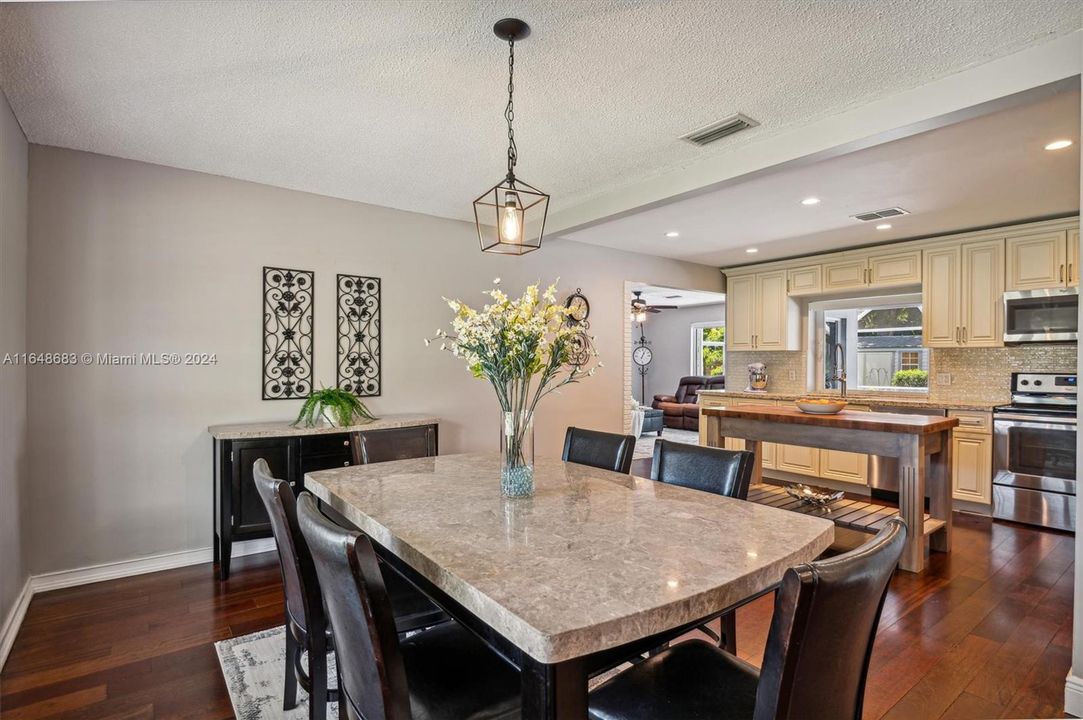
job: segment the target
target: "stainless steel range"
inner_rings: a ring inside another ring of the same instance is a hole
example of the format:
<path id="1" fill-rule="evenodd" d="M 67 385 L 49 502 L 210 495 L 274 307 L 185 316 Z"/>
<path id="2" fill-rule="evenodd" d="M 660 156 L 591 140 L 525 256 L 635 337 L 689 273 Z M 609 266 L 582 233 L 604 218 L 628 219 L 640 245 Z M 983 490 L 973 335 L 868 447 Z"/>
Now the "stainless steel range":
<path id="1" fill-rule="evenodd" d="M 994 451 L 993 516 L 998 518 L 1070 531 L 1075 531 L 1077 396 L 1077 375 L 1069 373 L 1012 373 L 1012 404 L 994 408 Z"/>

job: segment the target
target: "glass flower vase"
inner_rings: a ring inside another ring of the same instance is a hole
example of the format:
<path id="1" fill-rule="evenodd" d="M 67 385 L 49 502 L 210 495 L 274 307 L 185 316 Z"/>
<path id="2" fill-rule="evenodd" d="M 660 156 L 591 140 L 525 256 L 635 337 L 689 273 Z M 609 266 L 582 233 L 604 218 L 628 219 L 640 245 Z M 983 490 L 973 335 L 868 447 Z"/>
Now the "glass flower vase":
<path id="1" fill-rule="evenodd" d="M 502 412 L 501 417 L 502 421 L 501 444 L 501 491 L 505 497 L 528 497 L 534 494 L 534 439 L 533 414 L 529 412 Z"/>

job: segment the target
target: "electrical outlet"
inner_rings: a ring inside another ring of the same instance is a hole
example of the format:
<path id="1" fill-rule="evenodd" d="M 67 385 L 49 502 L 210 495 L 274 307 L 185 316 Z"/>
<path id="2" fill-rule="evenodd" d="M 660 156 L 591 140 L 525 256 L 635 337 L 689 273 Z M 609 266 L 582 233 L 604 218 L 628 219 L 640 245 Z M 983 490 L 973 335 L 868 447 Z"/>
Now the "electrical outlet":
<path id="1" fill-rule="evenodd" d="M 947 386 L 952 384 L 952 377 L 950 373 L 936 373 L 936 384 L 941 385 Z"/>
<path id="2" fill-rule="evenodd" d="M 796 381 L 796 372 L 792 369 L 788 371 L 788 380 L 791 381 Z"/>

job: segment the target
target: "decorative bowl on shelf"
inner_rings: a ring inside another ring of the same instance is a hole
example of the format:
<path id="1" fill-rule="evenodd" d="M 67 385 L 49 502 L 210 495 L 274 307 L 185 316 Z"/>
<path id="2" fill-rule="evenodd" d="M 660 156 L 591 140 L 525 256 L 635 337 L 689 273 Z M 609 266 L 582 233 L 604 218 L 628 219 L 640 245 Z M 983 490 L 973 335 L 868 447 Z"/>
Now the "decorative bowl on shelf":
<path id="1" fill-rule="evenodd" d="M 802 484 L 785 485 L 785 491 L 792 497 L 806 503 L 817 505 L 823 507 L 843 497 L 844 492 Z"/>
<path id="2" fill-rule="evenodd" d="M 800 411 L 812 414 L 837 414 L 846 407 L 848 403 L 844 400 L 840 400 L 827 398 L 801 398 L 794 401 Z"/>

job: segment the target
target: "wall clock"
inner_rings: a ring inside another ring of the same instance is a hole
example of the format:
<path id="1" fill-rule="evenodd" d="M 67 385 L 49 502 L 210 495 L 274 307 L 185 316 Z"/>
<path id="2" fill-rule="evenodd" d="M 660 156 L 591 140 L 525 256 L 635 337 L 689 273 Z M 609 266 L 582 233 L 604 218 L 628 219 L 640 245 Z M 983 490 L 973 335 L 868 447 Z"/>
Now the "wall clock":
<path id="1" fill-rule="evenodd" d="M 632 356 L 633 361 L 638 365 L 642 367 L 645 367 L 650 364 L 653 358 L 653 354 L 650 348 L 643 345 L 639 345 L 634 350 Z"/>
<path id="2" fill-rule="evenodd" d="M 585 327 L 589 327 L 587 320 L 589 316 L 590 310 L 589 302 L 580 288 L 577 288 L 575 293 L 571 294 L 566 301 L 565 306 L 569 311 L 569 315 L 568 320 L 569 324 L 577 324 Z"/>

